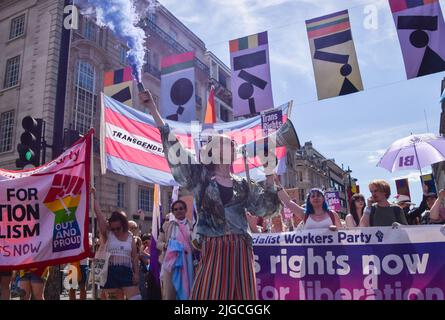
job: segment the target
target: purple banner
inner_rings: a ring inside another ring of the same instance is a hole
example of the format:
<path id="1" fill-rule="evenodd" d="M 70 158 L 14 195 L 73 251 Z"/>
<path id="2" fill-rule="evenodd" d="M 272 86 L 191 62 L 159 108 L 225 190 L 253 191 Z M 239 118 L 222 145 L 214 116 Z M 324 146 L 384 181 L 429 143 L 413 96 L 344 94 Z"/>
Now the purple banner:
<path id="1" fill-rule="evenodd" d="M 277 234 L 254 234 L 255 269 L 257 273 L 258 297 L 263 300 L 432 300 L 444 300 L 445 282 L 444 272 L 445 268 L 445 233 L 441 226 L 417 226 L 397 229 L 387 227 L 357 228 L 334 232 L 327 230 L 306 230 Z"/>
<path id="2" fill-rule="evenodd" d="M 232 83 L 233 103 L 233 112 L 235 117 L 246 115 L 254 115 L 260 112 L 274 107 L 273 102 L 269 61 L 268 41 L 267 32 L 261 33 L 230 41 L 230 55 L 232 71 L 231 79 Z"/>
<path id="3" fill-rule="evenodd" d="M 438 72 L 445 71 L 445 32 L 445 25 L 440 5 L 437 0 L 418 0 L 414 1 L 410 0 L 389 0 L 389 2 L 397 30 L 404 60 L 407 77 L 409 79 L 426 75 Z"/>
<path id="4" fill-rule="evenodd" d="M 340 192 L 337 191 L 333 192 L 325 192 L 325 195 L 329 208 L 334 211 L 339 212 L 341 211 L 341 207 L 339 193 Z"/>
<path id="5" fill-rule="evenodd" d="M 262 128 L 265 135 L 270 135 L 268 134 L 278 130 L 283 124 L 283 120 L 282 111 L 280 110 L 274 110 L 261 115 Z"/>

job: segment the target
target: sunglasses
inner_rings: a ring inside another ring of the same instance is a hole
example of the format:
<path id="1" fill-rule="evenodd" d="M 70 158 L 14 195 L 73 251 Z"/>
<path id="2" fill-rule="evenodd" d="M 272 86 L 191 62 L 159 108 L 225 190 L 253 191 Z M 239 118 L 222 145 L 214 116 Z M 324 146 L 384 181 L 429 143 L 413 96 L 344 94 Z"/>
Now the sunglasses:
<path id="1" fill-rule="evenodd" d="M 183 207 L 176 207 L 178 208 L 174 208 L 173 211 L 175 212 L 181 210 L 185 210 L 185 208 Z"/>
<path id="2" fill-rule="evenodd" d="M 122 230 L 122 227 L 117 227 L 119 228 L 111 228 L 109 229 L 113 232 L 116 232 Z"/>

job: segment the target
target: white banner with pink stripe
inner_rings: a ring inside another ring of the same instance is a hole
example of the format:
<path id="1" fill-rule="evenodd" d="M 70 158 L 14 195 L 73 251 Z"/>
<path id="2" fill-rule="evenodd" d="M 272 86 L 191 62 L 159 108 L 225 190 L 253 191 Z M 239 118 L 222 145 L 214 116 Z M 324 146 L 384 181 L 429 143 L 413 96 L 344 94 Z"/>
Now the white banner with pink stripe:
<path id="1" fill-rule="evenodd" d="M 151 116 L 121 103 L 107 96 L 102 95 L 101 143 L 101 165 L 103 175 L 107 170 L 149 183 L 154 183 L 162 185 L 177 185 L 174 180 L 165 157 L 159 130 Z M 246 144 L 264 137 L 262 128 L 261 115 L 243 120 L 205 125 L 197 122 L 187 123 L 166 120 L 173 132 L 184 147 L 194 154 L 195 145 L 194 138 L 198 139 L 200 134 L 204 130 L 212 130 L 226 134 L 236 141 L 239 145 Z M 264 179 L 264 171 L 258 157 L 248 157 L 250 177 L 255 180 L 260 181 Z M 278 147 L 275 152 L 279 162 L 278 168 L 281 172 L 285 170 L 286 151 L 284 147 Z M 241 176 L 245 176 L 244 163 L 240 156 L 234 161 L 233 172 Z M 280 110 L 283 118 L 283 124 L 286 120 L 290 104 L 288 103 L 274 109 Z"/>

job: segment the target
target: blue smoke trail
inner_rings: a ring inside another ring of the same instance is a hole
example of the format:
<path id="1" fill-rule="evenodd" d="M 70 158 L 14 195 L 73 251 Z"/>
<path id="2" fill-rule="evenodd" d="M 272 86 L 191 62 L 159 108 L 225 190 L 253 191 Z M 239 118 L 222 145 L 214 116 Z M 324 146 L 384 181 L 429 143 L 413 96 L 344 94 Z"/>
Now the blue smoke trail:
<path id="1" fill-rule="evenodd" d="M 139 19 L 132 1 L 128 0 L 88 0 L 88 4 L 94 8 L 96 13 L 96 18 L 98 26 L 106 26 L 119 37 L 125 40 L 130 50 L 127 55 L 129 63 L 133 70 L 133 74 L 138 81 L 141 82 L 141 71 L 144 63 L 145 51 L 145 42 L 146 36 L 144 31 L 135 25 L 138 23 Z"/>

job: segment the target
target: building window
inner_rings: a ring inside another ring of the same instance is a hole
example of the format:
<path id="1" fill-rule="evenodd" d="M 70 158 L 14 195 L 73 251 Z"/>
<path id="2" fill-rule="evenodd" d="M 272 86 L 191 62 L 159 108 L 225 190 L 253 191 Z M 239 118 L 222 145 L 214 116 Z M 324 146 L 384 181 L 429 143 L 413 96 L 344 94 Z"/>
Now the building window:
<path id="1" fill-rule="evenodd" d="M 10 33 L 9 38 L 10 40 L 18 37 L 23 35 L 25 32 L 25 14 L 22 15 L 11 20 Z"/>
<path id="2" fill-rule="evenodd" d="M 229 112 L 221 103 L 220 106 L 220 119 L 225 122 L 228 122 L 229 120 Z"/>
<path id="3" fill-rule="evenodd" d="M 91 64 L 85 61 L 79 61 L 77 66 L 75 88 L 74 120 L 74 129 L 79 131 L 80 135 L 86 133 L 93 125 L 94 118 L 96 109 L 97 97 L 95 94 L 95 69 Z"/>
<path id="4" fill-rule="evenodd" d="M 219 72 L 219 78 L 218 80 L 221 85 L 225 88 L 227 88 L 227 79 L 226 75 L 225 75 L 221 72 Z"/>
<path id="5" fill-rule="evenodd" d="M 299 182 L 302 182 L 303 180 L 303 173 L 301 171 L 297 171 L 297 178 Z"/>
<path id="6" fill-rule="evenodd" d="M 12 87 L 18 84 L 19 82 L 20 59 L 20 54 L 19 56 L 14 57 L 7 60 L 5 74 L 4 88 L 7 88 Z"/>
<path id="7" fill-rule="evenodd" d="M 153 189 L 151 188 L 143 187 L 139 187 L 138 194 L 138 208 L 146 212 L 152 212 L 153 210 Z"/>
<path id="8" fill-rule="evenodd" d="M 124 65 L 128 64 L 127 63 L 127 48 L 123 46 L 120 46 L 120 53 L 119 55 L 120 59 L 120 63 Z"/>
<path id="9" fill-rule="evenodd" d="M 117 186 L 117 207 L 122 208 L 124 208 L 124 200 L 125 188 L 125 184 L 123 183 L 118 183 Z"/>
<path id="10" fill-rule="evenodd" d="M 9 112 L 5 112 L 1 113 L 0 118 L 0 153 L 10 151 L 12 150 L 13 131 L 14 125 L 14 111 L 7 111 Z"/>
<path id="11" fill-rule="evenodd" d="M 299 200 L 301 201 L 305 201 L 305 190 L 303 189 L 299 189 Z"/>
<path id="12" fill-rule="evenodd" d="M 95 41 L 96 39 L 96 26 L 93 21 L 89 20 L 87 20 L 85 24 L 84 35 L 86 38 L 92 41 Z"/>

